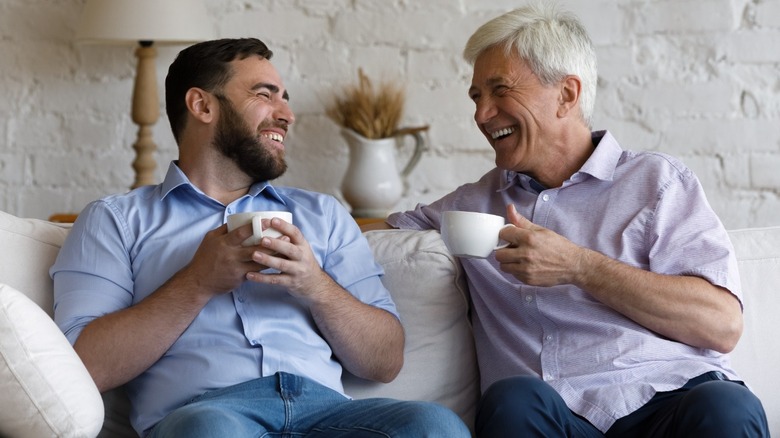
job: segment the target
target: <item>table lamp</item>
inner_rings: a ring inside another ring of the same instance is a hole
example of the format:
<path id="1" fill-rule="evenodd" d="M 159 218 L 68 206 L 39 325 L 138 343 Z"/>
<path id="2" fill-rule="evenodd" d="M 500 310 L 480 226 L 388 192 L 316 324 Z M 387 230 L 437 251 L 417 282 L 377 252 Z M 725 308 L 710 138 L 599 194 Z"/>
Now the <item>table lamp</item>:
<path id="1" fill-rule="evenodd" d="M 133 93 L 131 114 L 133 122 L 139 126 L 136 142 L 133 146 L 137 154 L 132 166 L 135 171 L 135 181 L 131 188 L 156 183 L 153 174 L 156 164 L 154 153 L 158 149 L 152 138 L 152 127 L 159 117 L 159 99 L 157 89 L 155 58 L 157 53 L 154 44 L 189 44 L 213 38 L 213 28 L 202 0 L 87 0 L 83 10 L 76 34 L 77 42 L 87 44 L 138 45 L 135 54 L 138 61 Z"/>

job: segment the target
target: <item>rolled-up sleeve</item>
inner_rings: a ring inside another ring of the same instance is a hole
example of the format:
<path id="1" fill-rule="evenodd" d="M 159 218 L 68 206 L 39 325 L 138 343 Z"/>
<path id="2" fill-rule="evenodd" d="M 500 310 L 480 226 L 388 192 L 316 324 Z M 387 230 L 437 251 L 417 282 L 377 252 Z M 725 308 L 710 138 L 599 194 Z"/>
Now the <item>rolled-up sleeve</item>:
<path id="1" fill-rule="evenodd" d="M 74 343 L 85 326 L 95 319 L 107 314 L 130 306 L 133 301 L 133 279 L 127 247 L 126 229 L 105 203 L 98 201 L 87 206 L 77 220 L 62 247 L 55 262 L 50 271 L 54 284 L 54 309 L 55 321 L 71 343 Z"/>

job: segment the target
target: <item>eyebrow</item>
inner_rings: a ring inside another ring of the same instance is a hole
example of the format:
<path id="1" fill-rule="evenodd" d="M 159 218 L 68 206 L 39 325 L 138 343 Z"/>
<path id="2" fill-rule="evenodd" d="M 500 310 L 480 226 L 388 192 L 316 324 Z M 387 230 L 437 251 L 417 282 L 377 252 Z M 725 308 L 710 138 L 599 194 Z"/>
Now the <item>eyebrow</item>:
<path id="1" fill-rule="evenodd" d="M 489 77 L 486 82 L 487 86 L 491 87 L 500 84 L 504 84 L 506 81 L 505 77 L 500 75 L 496 75 L 496 76 Z"/>
<path id="2" fill-rule="evenodd" d="M 276 85 L 269 83 L 257 83 L 250 89 L 253 91 L 264 88 L 267 89 L 276 95 L 280 92 L 280 88 Z M 289 101 L 289 93 L 285 90 L 282 95 L 282 98 L 287 101 Z"/>
<path id="3" fill-rule="evenodd" d="M 489 87 L 495 86 L 496 84 L 500 84 L 505 82 L 505 80 L 503 76 L 494 76 L 487 79 L 486 84 Z M 468 90 L 468 94 L 471 95 L 474 90 L 479 88 L 478 87 L 477 85 L 471 85 Z"/>

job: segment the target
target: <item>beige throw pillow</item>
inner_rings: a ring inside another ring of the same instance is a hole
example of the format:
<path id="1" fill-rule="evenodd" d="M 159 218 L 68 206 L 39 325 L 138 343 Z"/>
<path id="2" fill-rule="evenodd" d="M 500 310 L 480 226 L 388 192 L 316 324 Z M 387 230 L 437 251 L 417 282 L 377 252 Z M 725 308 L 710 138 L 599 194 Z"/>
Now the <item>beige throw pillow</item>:
<path id="1" fill-rule="evenodd" d="M 37 305 L 22 293 L 5 284 L 0 284 L 0 436 L 19 438 L 64 437 L 94 437 L 100 432 L 104 416 L 104 408 L 100 393 L 80 359 L 52 319 Z"/>

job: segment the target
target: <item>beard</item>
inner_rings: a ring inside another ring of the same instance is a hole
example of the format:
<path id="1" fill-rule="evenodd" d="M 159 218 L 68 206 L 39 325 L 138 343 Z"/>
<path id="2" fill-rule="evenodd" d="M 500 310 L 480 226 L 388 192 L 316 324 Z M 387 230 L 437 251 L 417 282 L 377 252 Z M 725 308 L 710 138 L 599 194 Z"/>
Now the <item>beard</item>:
<path id="1" fill-rule="evenodd" d="M 262 128 L 273 125 L 273 122 L 265 122 L 256 130 L 251 129 L 228 99 L 223 96 L 217 96 L 220 103 L 220 115 L 213 143 L 217 150 L 236 164 L 238 168 L 254 181 L 266 181 L 276 179 L 286 171 L 287 167 L 283 152 L 278 156 L 273 153 L 273 149 L 264 145 L 263 140 L 258 134 Z"/>

